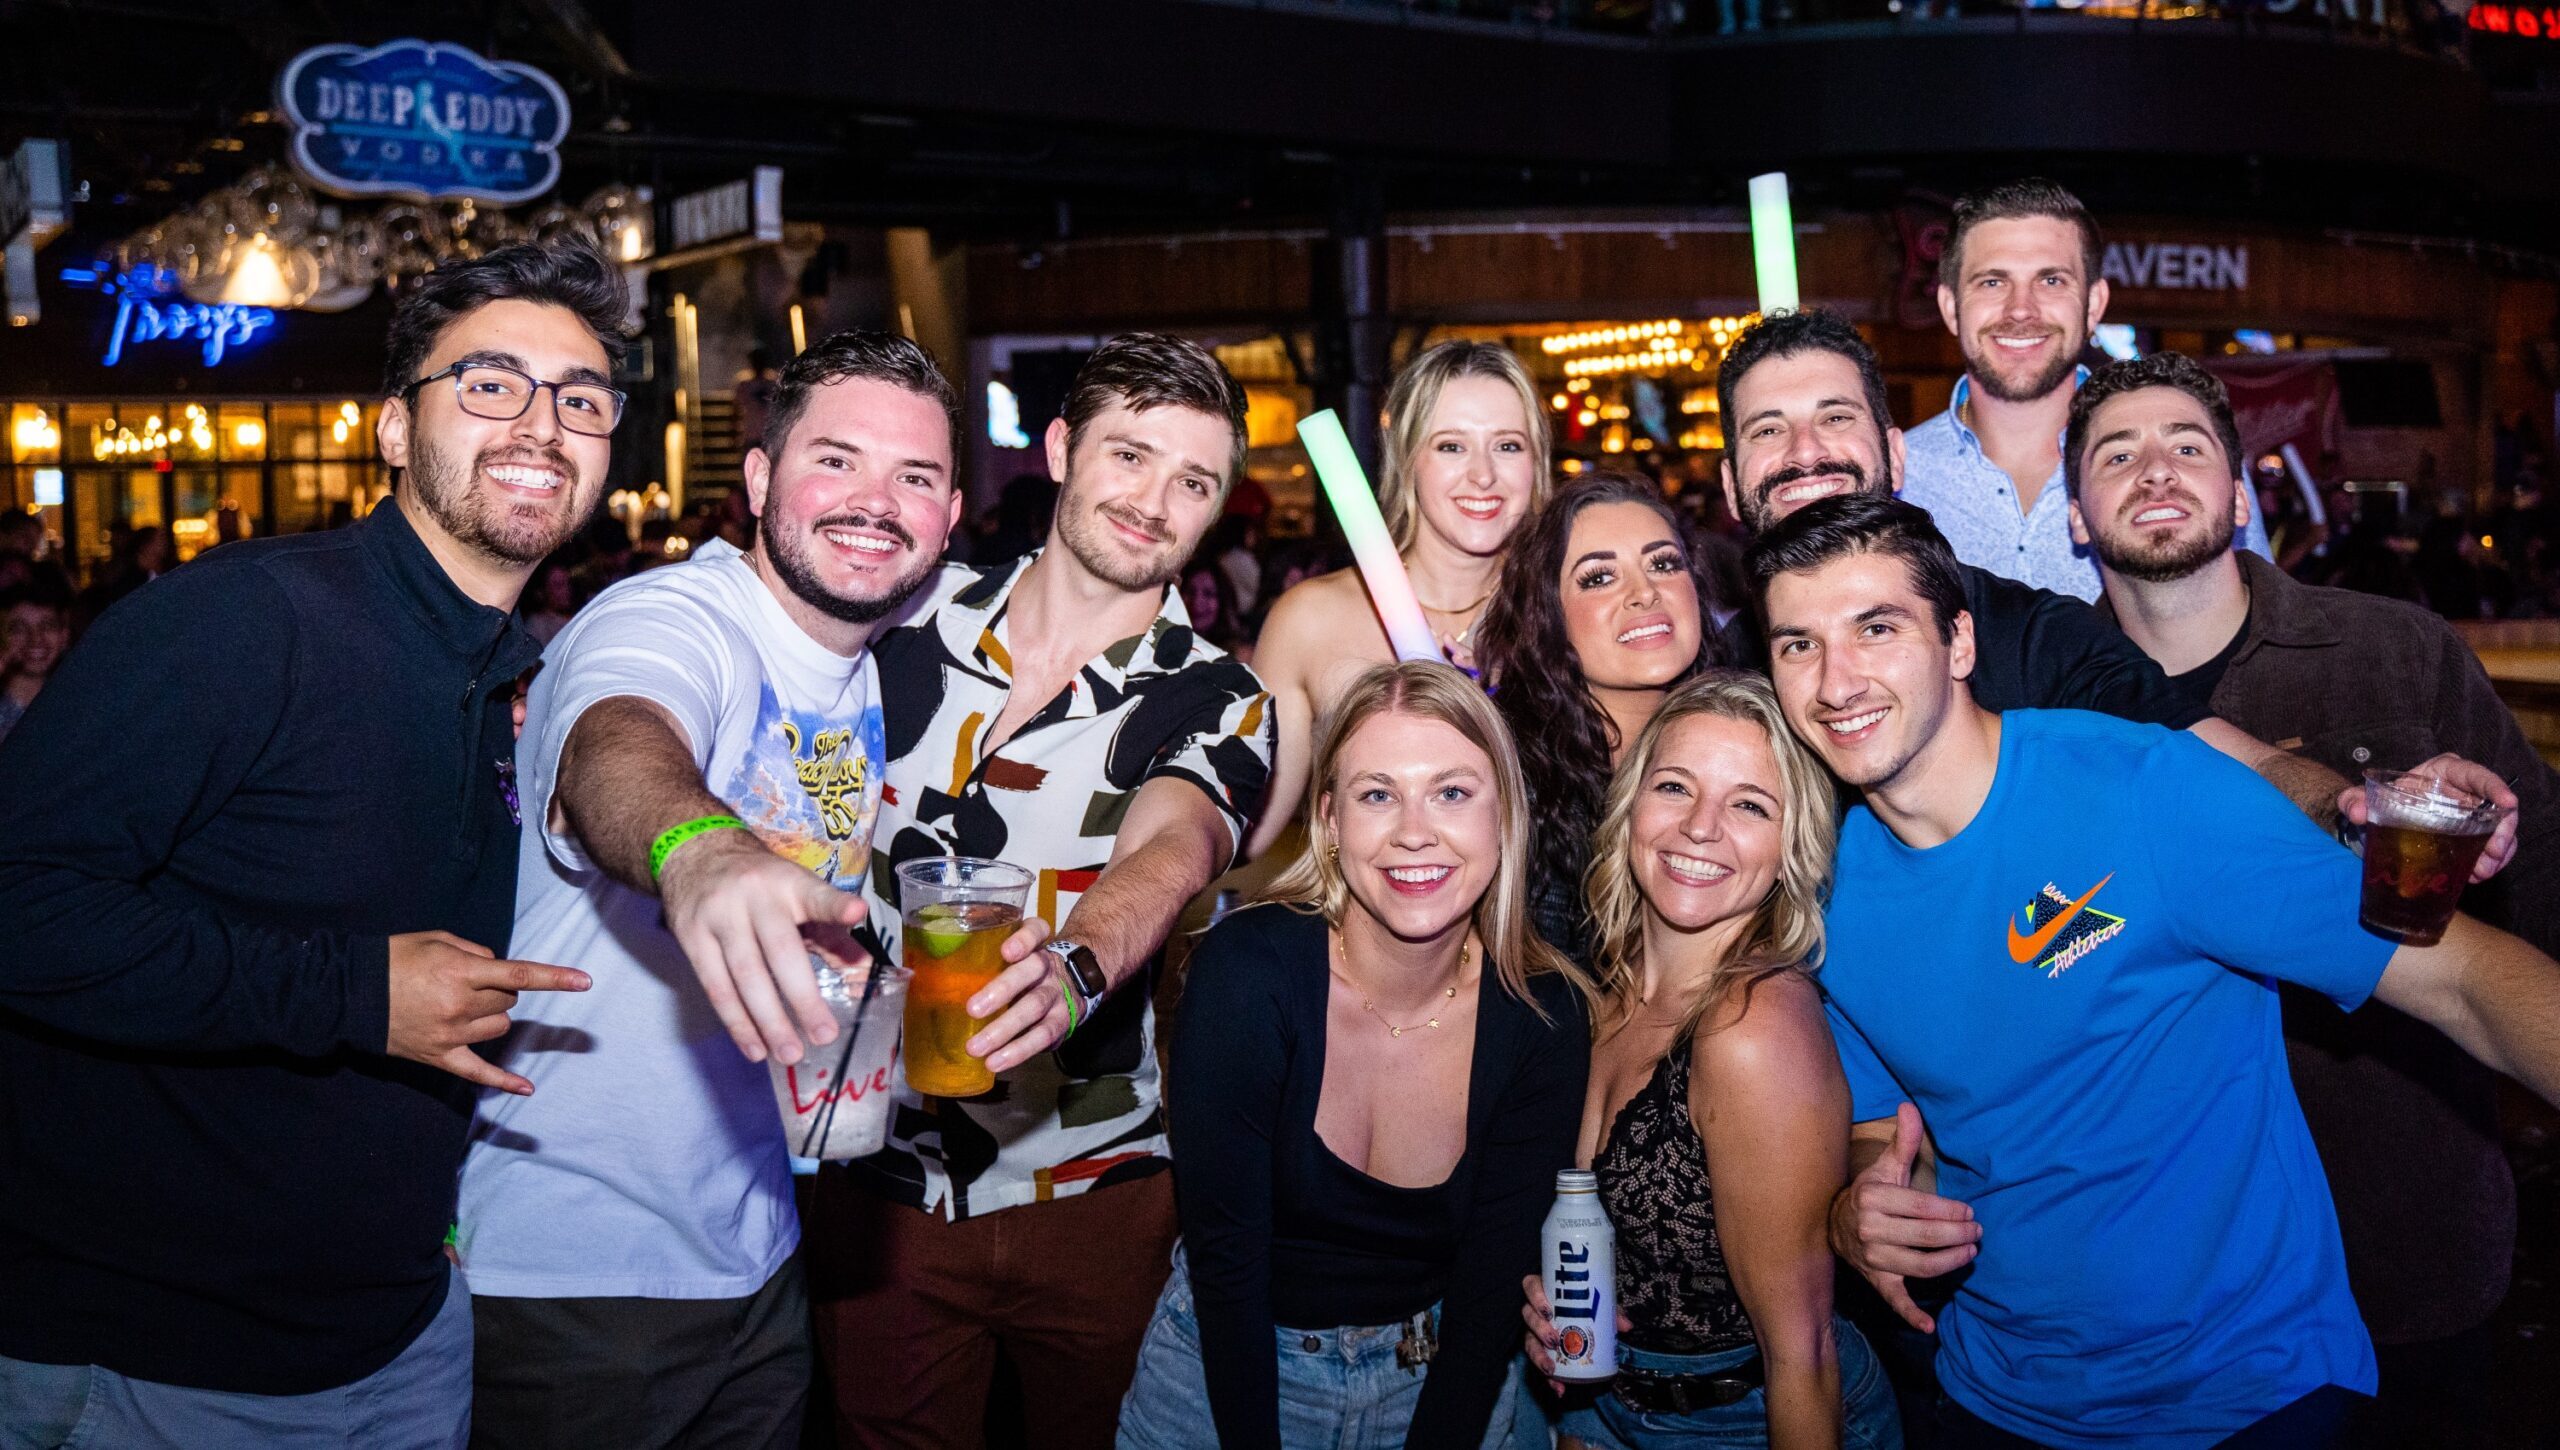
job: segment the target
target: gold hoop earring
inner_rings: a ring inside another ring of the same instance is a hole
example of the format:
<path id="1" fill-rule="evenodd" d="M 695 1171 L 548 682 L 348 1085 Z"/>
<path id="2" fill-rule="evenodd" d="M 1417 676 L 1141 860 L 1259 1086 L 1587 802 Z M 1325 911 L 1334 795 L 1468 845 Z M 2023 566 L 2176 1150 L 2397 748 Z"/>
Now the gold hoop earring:
<path id="1" fill-rule="evenodd" d="M 1329 862 L 1337 871 L 1339 870 L 1340 850 L 1338 843 L 1328 842 L 1327 849 Z"/>

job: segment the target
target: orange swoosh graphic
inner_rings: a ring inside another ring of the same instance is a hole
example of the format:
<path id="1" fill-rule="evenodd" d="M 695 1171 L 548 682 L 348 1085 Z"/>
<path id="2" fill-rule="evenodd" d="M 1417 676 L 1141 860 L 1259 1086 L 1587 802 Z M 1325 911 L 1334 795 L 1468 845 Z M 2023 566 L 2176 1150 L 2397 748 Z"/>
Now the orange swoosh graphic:
<path id="1" fill-rule="evenodd" d="M 2112 872 L 2032 934 L 2023 936 L 2017 931 L 2014 918 L 2007 923 L 2008 950 L 2014 962 L 2025 964 L 2035 959 L 2050 943 L 2112 879 Z"/>

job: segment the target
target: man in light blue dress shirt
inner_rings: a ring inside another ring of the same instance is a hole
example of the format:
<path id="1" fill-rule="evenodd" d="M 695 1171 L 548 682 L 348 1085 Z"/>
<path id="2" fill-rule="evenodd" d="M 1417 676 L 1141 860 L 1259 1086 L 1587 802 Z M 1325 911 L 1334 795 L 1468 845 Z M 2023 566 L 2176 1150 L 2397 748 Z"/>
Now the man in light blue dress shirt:
<path id="1" fill-rule="evenodd" d="M 2029 179 L 2005 184 L 1959 199 L 1940 263 L 1939 307 L 1968 364 L 1946 411 L 1908 431 L 1905 500 L 1926 507 L 1963 562 L 2038 587 L 2095 601 L 2102 589 L 2096 554 L 2072 529 L 2062 478 L 2060 443 L 2073 395 L 2087 371 L 2078 363 L 2109 301 L 2096 225 L 2077 198 L 2053 182 Z M 2264 526 L 2253 513 L 2239 546 L 2268 556 Z"/>

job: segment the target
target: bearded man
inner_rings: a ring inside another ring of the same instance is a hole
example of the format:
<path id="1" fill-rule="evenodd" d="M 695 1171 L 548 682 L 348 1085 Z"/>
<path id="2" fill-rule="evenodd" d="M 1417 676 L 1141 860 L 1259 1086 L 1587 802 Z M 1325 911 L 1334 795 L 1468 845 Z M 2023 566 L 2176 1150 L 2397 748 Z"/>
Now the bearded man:
<path id="1" fill-rule="evenodd" d="M 585 524 L 601 491 L 624 396 L 611 385 L 625 296 L 619 270 L 584 248 L 517 246 L 438 270 L 404 288 L 391 323 L 377 439 L 397 479 L 388 502 L 348 529 L 232 543 L 137 590 L 102 616 L 0 749 L 0 1102 L 0 1442 L 135 1446 L 460 1447 L 469 1432 L 473 1330 L 469 1299 L 445 1250 L 470 1118 L 466 1081 L 522 1095 L 532 1086 L 471 1050 L 505 1032 L 520 990 L 585 988 L 583 973 L 499 959 L 513 914 L 516 878 L 511 700 L 540 647 L 511 611 L 535 566 Z"/>
<path id="2" fill-rule="evenodd" d="M 1044 1447 L 1108 1447 L 1177 1236 L 1151 1007 L 1160 947 L 1186 904 L 1233 860 L 1265 791 L 1275 728 L 1267 694 L 1252 671 L 1194 634 L 1174 581 L 1218 516 L 1246 453 L 1245 391 L 1207 350 L 1177 338 L 1137 333 L 1107 340 L 1081 369 L 1044 441 L 1061 493 L 1045 547 L 1024 560 L 979 569 L 947 566 L 914 613 L 877 641 L 888 729 L 888 785 L 867 889 L 874 951 L 896 955 L 899 862 L 954 854 L 999 858 L 1035 873 L 1027 922 L 1002 948 L 1009 967 L 967 1003 L 983 1026 L 966 1047 L 995 1074 L 994 1090 L 966 1100 L 901 1094 L 885 1153 L 818 1176 L 810 1254 L 819 1350 L 834 1383 L 840 1444 L 941 1448 L 979 1444 L 996 1351 L 1015 1365 Z"/>
<path id="3" fill-rule="evenodd" d="M 2069 531 L 2060 446 L 2074 392 L 2087 374 L 2081 363 L 2110 300 L 2098 227 L 2078 198 L 2051 181 L 2026 178 L 1959 198 L 1941 258 L 1937 298 L 1942 319 L 1957 341 L 1968 366 L 1945 412 L 1909 430 L 1904 499 L 1928 510 L 1962 562 L 2043 589 L 2094 601 L 2101 589 L 2097 560 Z M 2244 526 L 2242 546 L 2262 555 L 2269 553 L 2262 525 L 2254 516 Z"/>

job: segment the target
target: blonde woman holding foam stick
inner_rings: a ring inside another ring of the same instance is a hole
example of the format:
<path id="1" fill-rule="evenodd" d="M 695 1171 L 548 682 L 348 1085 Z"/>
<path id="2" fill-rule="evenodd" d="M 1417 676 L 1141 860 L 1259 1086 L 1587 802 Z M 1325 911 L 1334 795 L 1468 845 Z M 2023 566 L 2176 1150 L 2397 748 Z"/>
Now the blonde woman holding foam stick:
<path id="1" fill-rule="evenodd" d="M 1506 551 L 1522 525 L 1542 507 L 1550 492 L 1550 445 L 1537 387 L 1513 353 L 1498 344 L 1451 341 L 1422 352 L 1399 373 L 1389 391 L 1379 506 L 1432 630 L 1453 664 L 1474 673 L 1476 626 L 1495 586 Z M 1256 647 L 1254 667 L 1271 691 L 1278 711 L 1279 742 L 1266 812 L 1250 838 L 1249 853 L 1259 855 L 1286 830 L 1305 791 L 1315 722 L 1364 668 L 1396 659 L 1357 570 L 1347 568 L 1302 582 L 1273 604 Z"/>

